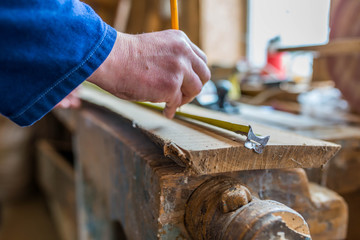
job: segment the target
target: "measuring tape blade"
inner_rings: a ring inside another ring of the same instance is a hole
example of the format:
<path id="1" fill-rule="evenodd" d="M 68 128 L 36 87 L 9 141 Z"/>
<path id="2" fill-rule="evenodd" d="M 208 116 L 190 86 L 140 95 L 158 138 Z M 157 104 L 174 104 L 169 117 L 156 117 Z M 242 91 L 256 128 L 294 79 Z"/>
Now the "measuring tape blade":
<path id="1" fill-rule="evenodd" d="M 253 149 L 257 153 L 261 153 L 267 144 L 269 140 L 270 136 L 264 136 L 266 137 L 259 136 L 253 133 L 251 126 L 243 125 L 220 120 L 201 116 L 196 115 L 178 111 L 176 111 L 175 116 L 180 116 L 192 119 L 214 126 L 234 132 L 246 136 L 247 138 L 244 144 L 246 148 Z M 139 105 L 152 109 L 163 111 L 164 107 L 154 104 L 146 102 L 133 102 Z"/>

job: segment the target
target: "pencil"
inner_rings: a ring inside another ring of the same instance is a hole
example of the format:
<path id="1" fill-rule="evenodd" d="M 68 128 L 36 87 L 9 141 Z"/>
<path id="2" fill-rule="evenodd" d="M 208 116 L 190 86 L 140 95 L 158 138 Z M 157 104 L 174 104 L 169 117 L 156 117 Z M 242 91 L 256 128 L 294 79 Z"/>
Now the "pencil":
<path id="1" fill-rule="evenodd" d="M 171 17 L 172 29 L 180 30 L 179 29 L 179 24 L 178 13 L 178 9 L 177 0 L 170 0 L 171 10 Z"/>

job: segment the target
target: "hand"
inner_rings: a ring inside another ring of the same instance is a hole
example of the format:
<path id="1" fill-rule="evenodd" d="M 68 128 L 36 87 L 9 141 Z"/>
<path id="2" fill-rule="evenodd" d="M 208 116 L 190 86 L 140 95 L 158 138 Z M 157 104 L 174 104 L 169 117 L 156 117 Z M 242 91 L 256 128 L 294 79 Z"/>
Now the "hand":
<path id="1" fill-rule="evenodd" d="M 81 102 L 78 96 L 78 88 L 75 89 L 61 101 L 54 107 L 61 108 L 79 108 L 81 106 Z"/>
<path id="2" fill-rule="evenodd" d="M 166 102 L 166 106 L 164 110 L 164 115 L 169 118 L 173 117 L 178 107 L 193 100 L 194 97 L 200 92 L 202 87 L 210 78 L 210 72 L 206 64 L 207 60 L 205 55 L 197 46 L 192 43 L 182 31 L 174 30 L 167 30 L 165 31 L 134 35 L 119 33 L 113 48 L 106 60 L 102 64 L 87 80 L 108 91 L 118 97 L 126 100 L 160 102 Z"/>

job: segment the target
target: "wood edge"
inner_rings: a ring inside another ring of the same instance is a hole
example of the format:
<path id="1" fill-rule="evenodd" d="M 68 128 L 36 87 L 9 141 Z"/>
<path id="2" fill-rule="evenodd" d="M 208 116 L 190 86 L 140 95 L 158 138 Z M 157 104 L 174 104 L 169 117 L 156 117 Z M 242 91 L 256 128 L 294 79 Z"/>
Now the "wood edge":
<path id="1" fill-rule="evenodd" d="M 236 165 L 239 167 L 227 167 L 220 170 L 216 170 L 208 168 L 206 169 L 198 164 L 194 165 L 194 164 L 187 166 L 186 170 L 186 174 L 190 176 L 197 176 L 211 174 L 221 174 L 229 172 L 233 172 L 253 170 L 263 170 L 280 169 L 303 168 L 321 168 L 337 154 L 341 148 L 341 146 L 336 144 L 332 144 L 332 147 L 326 147 L 325 152 L 315 161 L 304 163 L 305 162 L 300 162 L 294 159 L 288 159 L 284 158 L 276 161 L 281 161 L 281 164 L 277 164 L 273 166 L 268 166 L 268 164 L 264 164 L 263 167 L 258 167 L 254 166 L 252 162 L 248 163 L 246 168 L 244 165 Z M 303 149 L 302 155 L 303 154 L 307 153 L 309 148 L 313 148 L 313 146 L 308 146 Z M 209 153 L 210 155 L 214 154 L 217 150 L 210 150 Z M 233 159 L 228 160 L 229 164 L 237 161 Z M 276 148 L 276 145 L 267 146 L 271 148 Z M 254 152 L 254 156 L 258 156 L 258 154 Z M 261 161 L 261 158 L 253 161 Z M 247 149 L 246 150 L 252 151 L 254 150 Z M 285 145 L 280 147 L 286 147 Z M 221 150 L 226 150 L 225 148 Z M 318 151 L 318 149 L 313 151 Z M 309 155 L 314 155 L 313 153 Z"/>

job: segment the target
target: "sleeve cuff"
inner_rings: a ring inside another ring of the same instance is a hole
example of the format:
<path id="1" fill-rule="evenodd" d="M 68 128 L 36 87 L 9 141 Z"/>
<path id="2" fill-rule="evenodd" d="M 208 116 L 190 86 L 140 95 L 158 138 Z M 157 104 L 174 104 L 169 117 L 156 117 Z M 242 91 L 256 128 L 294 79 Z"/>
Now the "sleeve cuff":
<path id="1" fill-rule="evenodd" d="M 85 80 L 102 64 L 109 54 L 113 47 L 117 36 L 116 30 L 106 24 L 104 33 L 94 48 L 81 63 L 57 81 L 41 95 L 38 98 L 35 102 L 29 105 L 19 113 L 8 117 L 20 126 L 26 126 L 31 125 L 40 119 L 45 115 L 58 103 Z"/>

